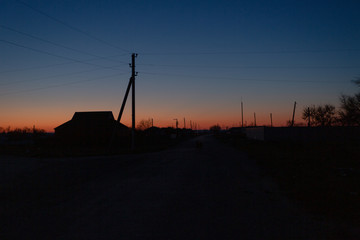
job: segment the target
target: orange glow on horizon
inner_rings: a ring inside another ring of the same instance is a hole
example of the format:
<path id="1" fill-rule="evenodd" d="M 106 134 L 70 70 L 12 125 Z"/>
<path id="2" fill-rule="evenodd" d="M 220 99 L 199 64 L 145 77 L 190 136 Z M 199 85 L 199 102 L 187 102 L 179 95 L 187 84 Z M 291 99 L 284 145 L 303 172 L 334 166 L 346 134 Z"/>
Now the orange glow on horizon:
<path id="1" fill-rule="evenodd" d="M 174 119 L 178 118 L 178 128 L 184 128 L 184 116 L 186 120 L 186 128 L 190 128 L 190 120 L 193 124 L 193 130 L 196 122 L 199 130 L 209 129 L 213 125 L 219 124 L 222 129 L 241 126 L 241 116 L 240 111 L 233 111 L 232 109 L 216 108 L 211 107 L 195 109 L 196 108 L 174 109 L 163 110 L 158 108 L 152 109 L 139 106 L 136 116 L 136 125 L 142 120 L 153 119 L 154 126 L 161 127 L 176 127 L 176 123 Z M 108 108 L 100 107 L 89 108 L 83 107 L 74 106 L 64 109 L 66 107 L 49 108 L 37 108 L 33 109 L 27 108 L 17 111 L 13 109 L 7 108 L 7 115 L 2 116 L 0 120 L 0 127 L 7 129 L 10 125 L 11 129 L 26 127 L 31 129 L 34 125 L 38 129 L 43 129 L 47 132 L 54 132 L 54 128 L 70 120 L 76 111 L 98 111 L 102 109 L 109 110 Z M 286 122 L 291 119 L 291 112 L 280 110 L 272 112 L 274 127 L 286 126 Z M 256 115 L 256 126 L 270 126 L 270 113 L 262 113 L 259 111 Z M 126 108 L 121 123 L 131 128 L 131 108 Z M 250 126 L 254 125 L 254 118 L 253 113 L 244 112 L 244 126 Z M 301 118 L 301 114 L 297 113 L 295 117 L 295 123 L 306 123 Z M 112 109 L 113 114 L 115 119 L 117 119 L 118 109 Z"/>
<path id="2" fill-rule="evenodd" d="M 6 130 L 9 126 L 11 130 L 12 129 L 20 128 L 21 129 L 26 127 L 31 129 L 34 127 L 38 129 L 42 129 L 50 133 L 54 132 L 54 128 L 70 120 L 72 116 L 71 117 L 61 116 L 61 120 L 47 119 L 40 119 L 36 121 L 32 120 L 26 121 L 25 119 L 22 121 L 0 121 L 0 127 Z M 234 127 L 241 127 L 241 119 L 224 119 L 224 117 L 218 120 L 216 119 L 206 119 L 192 120 L 193 127 L 191 128 L 195 129 L 195 123 L 198 130 L 204 130 L 208 129 L 212 126 L 218 124 L 223 129 Z M 164 120 L 153 118 L 154 122 L 154 126 L 159 127 L 176 127 L 176 123 L 175 120 Z M 286 122 L 290 119 L 284 117 L 280 119 L 273 119 L 273 127 L 281 127 L 286 126 Z M 256 122 L 256 126 L 270 126 L 270 118 L 265 120 L 259 118 Z M 249 126 L 253 126 L 254 120 L 250 118 L 244 118 L 244 127 Z M 178 119 L 178 128 L 184 128 L 184 123 L 183 119 Z M 131 127 L 131 122 L 127 119 L 125 121 L 121 121 L 125 126 Z M 295 123 L 299 123 L 306 124 L 302 119 L 295 119 Z M 190 120 L 186 120 L 186 128 L 190 128 Z M 138 122 L 143 119 L 150 119 L 148 118 L 140 118 L 135 122 L 139 123 Z"/>

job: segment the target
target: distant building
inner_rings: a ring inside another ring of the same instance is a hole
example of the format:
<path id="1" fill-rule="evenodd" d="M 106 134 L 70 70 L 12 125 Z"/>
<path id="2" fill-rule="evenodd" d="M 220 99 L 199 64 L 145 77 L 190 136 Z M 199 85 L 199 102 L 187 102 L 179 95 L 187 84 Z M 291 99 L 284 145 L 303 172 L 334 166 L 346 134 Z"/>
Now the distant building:
<path id="1" fill-rule="evenodd" d="M 55 128 L 55 137 L 63 143 L 78 144 L 85 144 L 100 145 L 107 144 L 113 139 L 126 138 L 130 133 L 128 127 L 116 121 L 111 111 L 99 111 L 95 112 L 75 112 L 71 120 Z"/>
<path id="2" fill-rule="evenodd" d="M 356 142 L 360 142 L 360 127 L 345 127 L 335 126 L 333 127 L 254 127 L 244 128 L 247 138 L 255 140 L 266 141 L 283 141 L 306 142 L 330 142 L 345 143 L 349 141 Z"/>

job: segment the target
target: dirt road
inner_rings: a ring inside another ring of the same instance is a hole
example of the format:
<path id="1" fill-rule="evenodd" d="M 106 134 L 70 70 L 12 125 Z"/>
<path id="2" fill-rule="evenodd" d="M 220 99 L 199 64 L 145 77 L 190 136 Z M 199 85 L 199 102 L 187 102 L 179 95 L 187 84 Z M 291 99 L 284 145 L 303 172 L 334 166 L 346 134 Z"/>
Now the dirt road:
<path id="1" fill-rule="evenodd" d="M 52 159 L 32 160 L 37 167 L 18 173 L 17 177 L 2 181 L 0 192 L 1 210 L 1 239 L 328 239 L 343 234 L 320 218 L 316 218 L 301 212 L 282 195 L 272 181 L 260 175 L 254 161 L 247 158 L 245 154 L 219 142 L 211 136 L 203 136 L 184 143 L 174 148 L 160 152 L 108 157 L 98 157 L 70 159 Z M 195 141 L 201 141 L 203 145 L 201 149 L 196 147 Z"/>

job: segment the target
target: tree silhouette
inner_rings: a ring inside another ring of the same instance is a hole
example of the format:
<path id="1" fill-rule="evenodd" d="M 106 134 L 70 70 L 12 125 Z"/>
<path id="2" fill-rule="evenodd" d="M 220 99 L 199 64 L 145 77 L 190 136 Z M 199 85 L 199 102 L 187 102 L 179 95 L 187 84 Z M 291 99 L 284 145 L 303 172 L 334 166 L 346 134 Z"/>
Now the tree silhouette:
<path id="1" fill-rule="evenodd" d="M 308 126 L 314 125 L 317 126 L 331 126 L 335 124 L 337 120 L 336 115 L 335 108 L 336 107 L 330 104 L 324 104 L 326 105 L 314 106 L 309 106 L 304 108 L 302 117 L 304 120 L 308 120 Z"/>
<path id="2" fill-rule="evenodd" d="M 315 117 L 316 109 L 314 105 L 313 106 L 309 106 L 304 108 L 303 111 L 302 115 L 302 119 L 307 120 L 309 128 L 310 126 L 315 124 Z"/>
<path id="3" fill-rule="evenodd" d="M 360 91 L 353 96 L 342 95 L 340 98 L 341 106 L 340 104 L 341 110 L 339 113 L 340 117 L 340 120 L 343 125 L 352 126 L 360 126 Z M 358 80 L 353 81 L 359 88 L 360 86 L 360 78 L 356 79 Z"/>
<path id="4" fill-rule="evenodd" d="M 137 129 L 142 131 L 147 129 L 151 127 L 152 127 L 152 123 L 151 119 L 146 120 L 144 119 L 143 119 L 138 123 L 137 128 Z"/>
<path id="5" fill-rule="evenodd" d="M 219 132 L 221 129 L 220 125 L 219 124 L 215 124 L 217 125 L 214 125 L 210 127 L 210 131 L 214 132 L 215 133 Z"/>
<path id="6" fill-rule="evenodd" d="M 315 120 L 318 125 L 323 126 L 329 126 L 333 125 L 336 121 L 335 112 L 335 108 L 333 105 L 327 104 L 323 106 L 318 106 L 316 109 L 315 116 Z"/>

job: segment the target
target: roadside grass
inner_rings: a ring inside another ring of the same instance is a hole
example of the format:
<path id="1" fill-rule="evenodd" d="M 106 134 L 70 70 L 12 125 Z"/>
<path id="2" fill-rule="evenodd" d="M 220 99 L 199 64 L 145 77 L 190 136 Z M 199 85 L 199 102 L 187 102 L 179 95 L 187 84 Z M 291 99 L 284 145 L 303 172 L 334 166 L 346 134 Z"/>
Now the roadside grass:
<path id="1" fill-rule="evenodd" d="M 233 144 L 237 148 L 246 152 L 252 158 L 256 160 L 263 174 L 272 177 L 279 185 L 282 192 L 299 203 L 300 207 L 315 214 L 319 214 L 338 219 L 350 221 L 360 221 L 360 144 L 355 142 L 339 143 L 340 142 L 314 143 L 274 142 L 264 142 L 252 141 L 241 138 L 231 137 L 221 137 L 223 141 Z"/>

